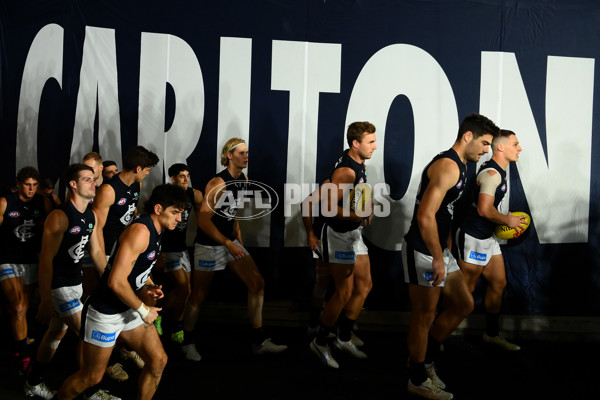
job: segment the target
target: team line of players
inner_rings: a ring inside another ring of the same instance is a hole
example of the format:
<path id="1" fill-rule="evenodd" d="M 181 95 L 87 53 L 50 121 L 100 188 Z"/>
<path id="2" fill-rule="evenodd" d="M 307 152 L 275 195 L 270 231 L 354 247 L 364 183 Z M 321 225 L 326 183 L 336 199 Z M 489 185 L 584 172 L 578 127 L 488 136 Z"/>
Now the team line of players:
<path id="1" fill-rule="evenodd" d="M 26 374 L 25 393 L 46 398 L 71 399 L 83 393 L 86 398 L 117 398 L 95 387 L 113 366 L 108 367 L 115 344 L 123 342 L 122 352 L 136 356 L 141 369 L 138 398 L 149 399 L 153 397 L 168 359 L 159 337 L 163 328 L 160 304 L 164 304 L 172 340 L 179 344 L 186 359 L 201 361 L 192 333 L 216 271 L 230 268 L 248 287 L 248 309 L 252 331 L 252 352 L 258 354 L 283 352 L 287 346 L 274 343 L 262 325 L 264 281 L 255 263 L 244 246 L 235 208 L 218 201 L 226 188 L 235 197 L 246 188 L 247 177 L 242 173 L 248 162 L 248 147 L 242 139 L 232 138 L 224 146 L 220 155 L 224 169 L 208 182 L 204 193 L 218 193 L 204 198 L 201 191 L 189 187 L 189 168 L 184 164 L 173 164 L 168 172 L 173 184 L 155 186 L 141 214 L 136 217 L 142 182 L 159 157 L 139 145 L 130 150 L 124 158 L 122 171 L 102 183 L 102 158 L 95 152 L 85 157 L 84 163 L 70 165 L 63 176 L 68 192 L 64 203 L 51 212 L 52 199 L 36 194 L 39 177 L 35 169 L 27 166 L 17 173 L 17 191 L 0 198 L 0 283 L 10 305 L 15 357 Z M 506 167 L 517 159 L 521 149 L 514 133 L 499 129 L 483 115 L 471 114 L 462 121 L 454 146 L 434 158 L 424 169 L 411 225 L 403 243 L 403 264 L 412 309 L 408 337 L 409 371 L 408 392 L 427 398 L 449 399 L 453 397 L 436 373 L 434 361 L 444 340 L 473 309 L 472 292 L 481 273 L 489 281 L 486 297 L 486 340 L 513 351 L 519 347 L 506 341 L 499 333 L 498 320 L 506 278 L 501 250 L 492 230 L 499 223 L 522 228 L 521 218 L 497 211 L 507 189 Z M 348 208 L 343 200 L 345 187 L 367 183 L 365 163 L 376 149 L 375 126 L 368 122 L 353 122 L 347 129 L 348 149 L 341 155 L 327 182 L 337 190 L 314 193 L 302 206 L 311 211 L 315 201 L 338 212 L 331 216 L 303 214 L 309 247 L 315 252 L 317 272 L 309 328 L 315 335 L 309 348 L 328 367 L 339 368 L 330 347 L 361 359 L 367 357 L 353 328 L 372 286 L 368 250 L 362 239 L 362 228 L 371 218 Z M 57 393 L 48 389 L 43 380 L 44 371 L 69 327 L 83 339 L 77 357 L 80 369 L 65 381 Z M 466 161 L 477 161 L 492 145 L 493 158 L 481 167 L 472 193 L 473 201 L 463 221 L 455 221 L 456 237 L 450 241 L 454 205 L 466 187 Z M 37 318 L 49 325 L 32 363 L 28 352 L 26 312 L 37 280 L 41 299 Z M 194 263 L 190 263 L 186 243 L 187 224 L 192 208 L 196 212 L 198 229 L 194 243 Z M 152 281 L 152 269 L 160 261 L 174 285 L 165 298 L 161 285 Z M 451 300 L 437 315 L 437 304 L 441 295 Z M 323 309 L 323 302 L 331 281 L 334 289 Z"/>

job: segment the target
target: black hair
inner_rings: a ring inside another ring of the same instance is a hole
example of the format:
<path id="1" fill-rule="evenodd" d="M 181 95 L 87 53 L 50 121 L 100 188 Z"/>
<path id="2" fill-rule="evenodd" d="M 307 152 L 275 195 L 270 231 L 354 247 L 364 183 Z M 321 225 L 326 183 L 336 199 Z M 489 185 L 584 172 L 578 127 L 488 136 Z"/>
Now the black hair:
<path id="1" fill-rule="evenodd" d="M 173 177 L 177 176 L 180 172 L 185 171 L 190 171 L 188 166 L 185 164 L 181 163 L 177 163 L 172 165 L 171 165 L 168 170 L 168 175 L 169 177 Z"/>
<path id="2" fill-rule="evenodd" d="M 135 146 L 129 150 L 124 159 L 123 164 L 123 169 L 133 171 L 135 171 L 138 166 L 143 169 L 149 167 L 153 167 L 157 165 L 159 161 L 158 156 L 154 153 L 148 150 L 142 146 Z"/>
<path id="3" fill-rule="evenodd" d="M 39 173 L 37 169 L 31 166 L 25 166 L 19 170 L 16 176 L 16 179 L 17 183 L 24 183 L 27 179 L 31 178 L 35 180 L 39 183 L 40 179 L 40 177 Z"/>
<path id="4" fill-rule="evenodd" d="M 77 181 L 80 176 L 80 172 L 85 170 L 90 171 L 93 175 L 94 171 L 93 168 L 85 164 L 81 163 L 76 163 L 69 165 L 66 169 L 63 174 L 63 178 L 66 185 L 67 185 L 67 189 L 71 190 L 71 188 L 68 183 L 73 180 Z"/>
<path id="5" fill-rule="evenodd" d="M 493 121 L 482 115 L 476 113 L 472 113 L 463 120 L 460 125 L 457 137 L 457 141 L 461 139 L 465 133 L 469 131 L 473 133 L 473 138 L 475 139 L 486 134 L 491 134 L 494 138 L 500 134 L 500 129 L 495 125 Z"/>
<path id="6" fill-rule="evenodd" d="M 164 210 L 165 209 L 171 206 L 180 209 L 184 209 L 188 207 L 189 201 L 186 191 L 178 186 L 170 184 L 162 184 L 155 187 L 152 192 L 144 207 L 145 212 L 149 214 L 154 214 L 154 205 L 160 204 Z"/>

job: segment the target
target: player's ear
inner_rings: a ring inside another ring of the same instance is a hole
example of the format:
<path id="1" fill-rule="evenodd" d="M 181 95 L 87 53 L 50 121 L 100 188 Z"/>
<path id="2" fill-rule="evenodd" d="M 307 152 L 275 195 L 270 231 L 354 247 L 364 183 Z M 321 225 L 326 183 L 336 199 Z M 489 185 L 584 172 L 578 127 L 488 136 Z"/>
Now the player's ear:
<path id="1" fill-rule="evenodd" d="M 154 212 L 156 215 L 160 215 L 163 211 L 163 209 L 162 205 L 158 204 L 155 204 L 154 207 Z"/>
<path id="2" fill-rule="evenodd" d="M 466 131 L 463 135 L 463 140 L 468 143 L 473 139 L 473 135 L 472 131 Z"/>

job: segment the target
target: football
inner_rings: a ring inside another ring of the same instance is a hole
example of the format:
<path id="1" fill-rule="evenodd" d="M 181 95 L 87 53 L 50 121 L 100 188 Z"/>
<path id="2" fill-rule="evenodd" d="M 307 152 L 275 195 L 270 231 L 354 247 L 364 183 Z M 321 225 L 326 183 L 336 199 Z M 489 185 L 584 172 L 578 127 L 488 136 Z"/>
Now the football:
<path id="1" fill-rule="evenodd" d="M 372 190 L 370 185 L 366 183 L 358 183 L 356 187 L 351 190 L 347 199 L 349 208 L 358 214 L 371 214 L 373 205 L 372 202 Z"/>
<path id="2" fill-rule="evenodd" d="M 525 227 L 524 229 L 518 228 L 511 228 L 506 225 L 498 225 L 495 230 L 494 234 L 497 238 L 506 240 L 516 238 L 523 234 L 530 224 L 531 220 L 530 216 L 524 212 L 512 212 L 513 215 L 517 216 L 521 216 L 525 217 L 523 224 Z"/>

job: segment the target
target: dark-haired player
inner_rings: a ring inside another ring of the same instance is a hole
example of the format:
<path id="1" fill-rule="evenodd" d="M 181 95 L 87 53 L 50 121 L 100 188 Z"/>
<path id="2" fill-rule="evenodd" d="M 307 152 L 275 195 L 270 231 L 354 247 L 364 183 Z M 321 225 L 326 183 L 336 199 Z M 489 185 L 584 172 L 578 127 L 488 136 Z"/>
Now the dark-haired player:
<path id="1" fill-rule="evenodd" d="M 145 207 L 145 211 L 126 228 L 119 238 L 115 250 L 99 285 L 87 301 L 83 311 L 81 331 L 83 362 L 79 371 L 72 375 L 64 382 L 56 396 L 57 399 L 73 399 L 87 388 L 100 382 L 103 376 L 118 336 L 141 356 L 145 363 L 140 373 L 137 398 L 144 400 L 151 399 L 158 387 L 167 360 L 167 356 L 153 323 L 161 309 L 145 303 L 152 303 L 163 296 L 161 287 L 153 284 L 150 274 L 160 252 L 163 231 L 174 229 L 181 220 L 181 213 L 189 203 L 184 190 L 174 185 L 160 185 L 155 187 Z"/>
<path id="2" fill-rule="evenodd" d="M 186 303 L 191 291 L 191 264 L 186 241 L 186 237 L 188 226 L 188 220 L 193 206 L 196 215 L 199 214 L 203 197 L 200 191 L 189 186 L 190 180 L 190 171 L 188 165 L 181 163 L 176 163 L 169 167 L 168 174 L 173 184 L 185 190 L 190 202 L 189 206 L 182 212 L 181 221 L 174 230 L 165 232 L 162 243 L 163 249 L 161 255 L 164 261 L 164 270 L 174 283 L 174 288 L 167 294 L 165 307 L 171 312 L 171 340 L 182 345 L 184 339 L 183 320 Z"/>
<path id="3" fill-rule="evenodd" d="M 41 244 L 42 228 L 45 217 L 52 208 L 51 202 L 43 196 L 36 193 L 38 188 L 40 177 L 38 171 L 33 167 L 28 166 L 19 170 L 16 177 L 17 191 L 0 198 L 0 286 L 7 299 L 10 312 L 10 324 L 14 342 L 12 346 L 12 357 L 18 364 L 19 372 L 24 373 L 30 364 L 30 350 L 27 344 L 28 325 L 26 317 L 34 287 L 38 280 L 38 256 Z"/>
<path id="4" fill-rule="evenodd" d="M 36 396 L 48 399 L 53 395 L 42 380 L 49 364 L 68 328 L 79 334 L 81 322 L 82 271 L 81 262 L 84 256 L 84 248 L 88 248 L 93 263 L 103 270 L 106 264 L 106 258 L 98 240 L 98 233 L 95 229 L 96 217 L 90 206 L 90 200 L 94 198 L 96 189 L 93 168 L 83 164 L 71 164 L 65 172 L 64 178 L 68 191 L 67 198 L 60 208 L 50 212 L 44 224 L 39 271 L 39 284 L 41 301 L 38 311 L 38 319 L 45 324 L 50 323 L 48 328 L 38 348 L 37 354 L 25 383 L 25 392 L 27 396 Z M 100 397 L 104 393 L 98 393 L 95 397 Z"/>
<path id="5" fill-rule="evenodd" d="M 493 138 L 499 131 L 498 127 L 486 117 L 478 114 L 471 114 L 461 122 L 456 140 L 451 148 L 437 155 L 423 170 L 410 228 L 403 241 L 402 252 L 405 281 L 409 284 L 409 297 L 412 309 L 407 337 L 409 361 L 409 371 L 408 392 L 425 398 L 449 400 L 453 398 L 452 394 L 443 390 L 446 386 L 436 374 L 434 363 L 441 344 L 473 309 L 473 299 L 456 261 L 448 248 L 452 220 L 454 212 L 454 203 L 461 197 L 466 181 L 467 161 L 475 162 L 488 151 Z M 436 316 L 439 298 L 443 294 L 447 306 Z"/>
<path id="6" fill-rule="evenodd" d="M 134 218 L 142 187 L 142 181 L 148 176 L 151 169 L 158 163 L 159 159 L 157 155 L 141 146 L 136 146 L 128 151 L 123 162 L 123 170 L 98 188 L 93 205 L 93 209 L 96 213 L 98 219 L 97 223 L 98 229 L 102 230 L 100 237 L 106 256 L 110 257 L 116 246 L 118 237 L 131 222 Z M 140 368 L 144 367 L 142 359 L 134 352 L 124 347 L 121 350 L 121 356 L 134 362 Z"/>

